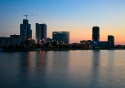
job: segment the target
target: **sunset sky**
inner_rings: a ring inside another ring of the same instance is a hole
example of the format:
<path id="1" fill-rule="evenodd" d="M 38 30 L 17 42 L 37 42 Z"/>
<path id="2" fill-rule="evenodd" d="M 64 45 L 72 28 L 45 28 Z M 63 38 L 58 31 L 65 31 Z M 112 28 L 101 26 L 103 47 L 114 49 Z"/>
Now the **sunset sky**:
<path id="1" fill-rule="evenodd" d="M 8 37 L 13 34 L 15 34 L 19 35 L 20 33 L 20 24 L 24 21 L 22 20 L 26 18 L 22 15 L 28 14 L 29 15 L 34 15 L 32 16 L 28 16 L 29 23 L 31 24 L 33 38 L 35 39 L 35 23 L 41 23 L 41 20 L 42 22 L 47 24 L 47 37 L 53 38 L 52 37 L 52 31 L 69 31 L 70 33 L 70 43 L 76 42 L 80 42 L 80 40 L 91 40 L 92 38 L 92 27 L 95 26 L 99 26 L 100 28 L 100 41 L 107 41 L 107 36 L 112 34 L 115 38 L 115 44 L 125 44 L 125 0 L 0 0 L 0 37 L 5 36 L 3 37 Z"/>

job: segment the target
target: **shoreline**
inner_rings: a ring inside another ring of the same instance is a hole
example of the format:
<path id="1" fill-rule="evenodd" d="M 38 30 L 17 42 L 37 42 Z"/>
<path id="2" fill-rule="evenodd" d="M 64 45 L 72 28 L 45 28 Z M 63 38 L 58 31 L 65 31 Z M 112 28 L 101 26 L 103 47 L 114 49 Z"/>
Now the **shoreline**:
<path id="1" fill-rule="evenodd" d="M 1 52 L 22 52 L 35 51 L 64 51 L 77 50 L 125 50 L 125 49 L 90 49 L 76 48 L 0 48 Z"/>

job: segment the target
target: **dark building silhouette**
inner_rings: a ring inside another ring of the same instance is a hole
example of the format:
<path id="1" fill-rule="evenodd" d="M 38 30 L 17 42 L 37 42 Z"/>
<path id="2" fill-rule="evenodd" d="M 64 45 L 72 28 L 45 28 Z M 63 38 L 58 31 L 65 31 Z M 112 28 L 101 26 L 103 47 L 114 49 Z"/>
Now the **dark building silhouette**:
<path id="1" fill-rule="evenodd" d="M 44 45 L 42 44 L 46 43 L 47 33 L 47 25 L 45 24 L 40 24 L 36 23 L 36 43 L 39 44 Z"/>
<path id="2" fill-rule="evenodd" d="M 108 42 L 109 46 L 114 46 L 114 36 L 110 35 L 108 35 Z"/>
<path id="3" fill-rule="evenodd" d="M 92 41 L 99 41 L 100 37 L 99 27 L 98 26 L 94 26 L 92 29 Z"/>
<path id="4" fill-rule="evenodd" d="M 33 37 L 32 36 L 31 24 L 28 23 L 28 19 L 23 19 L 23 24 L 20 24 L 20 36 L 22 41 L 25 41 Z"/>
<path id="5" fill-rule="evenodd" d="M 10 38 L 19 38 L 20 36 L 15 34 L 14 35 L 10 35 Z"/>
<path id="6" fill-rule="evenodd" d="M 69 32 L 65 31 L 56 31 L 52 33 L 53 39 L 55 42 L 56 40 L 58 44 L 68 44 L 69 42 Z"/>

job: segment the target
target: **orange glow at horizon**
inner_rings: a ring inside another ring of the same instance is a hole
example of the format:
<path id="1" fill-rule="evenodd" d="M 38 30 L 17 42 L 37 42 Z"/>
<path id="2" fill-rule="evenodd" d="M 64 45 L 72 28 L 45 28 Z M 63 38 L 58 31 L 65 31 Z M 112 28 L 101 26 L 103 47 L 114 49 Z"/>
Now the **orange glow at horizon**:
<path id="1" fill-rule="evenodd" d="M 121 27 L 117 28 L 119 27 L 111 29 L 109 28 L 104 28 L 100 27 L 100 41 L 107 41 L 108 40 L 107 36 L 108 38 L 108 35 L 113 35 L 114 37 L 115 44 L 123 44 L 124 46 L 125 43 L 125 39 L 124 41 L 125 36 L 125 32 L 124 28 L 119 28 Z M 81 29 L 75 30 L 70 31 L 70 43 L 74 43 L 74 42 L 78 43 L 82 40 L 92 40 L 92 28 L 88 30 L 82 30 L 81 32 Z M 119 31 L 115 31 L 118 29 L 119 29 Z"/>

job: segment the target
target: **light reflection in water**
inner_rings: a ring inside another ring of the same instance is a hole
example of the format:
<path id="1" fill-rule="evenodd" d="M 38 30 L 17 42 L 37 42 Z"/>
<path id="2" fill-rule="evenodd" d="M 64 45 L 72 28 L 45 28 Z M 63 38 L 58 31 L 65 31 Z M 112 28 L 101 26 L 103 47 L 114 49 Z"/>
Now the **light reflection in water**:
<path id="1" fill-rule="evenodd" d="M 45 65 L 46 53 L 43 51 L 41 51 L 35 54 L 37 55 L 35 55 L 36 57 L 37 62 L 36 60 L 36 66 L 44 66 Z"/>
<path id="2" fill-rule="evenodd" d="M 79 50 L 75 51 L 59 51 L 35 52 L 20 52 L 6 53 L 4 52 L 0 53 L 0 83 L 0 88 L 14 88 L 15 86 L 18 88 L 19 86 L 19 88 L 23 86 L 23 88 L 37 88 L 35 87 L 42 88 L 77 88 L 75 87 L 82 88 L 124 88 L 125 84 L 125 64 L 124 66 L 125 61 L 124 56 L 125 58 L 125 51 L 121 51 L 99 50 Z"/>
<path id="3" fill-rule="evenodd" d="M 100 69 L 99 71 L 100 67 L 100 50 L 93 50 L 93 54 L 92 52 L 93 56 L 92 61 L 91 72 L 91 76 L 90 87 L 96 88 L 100 88 L 98 87 L 99 83 L 98 85 L 100 77 L 100 71 L 99 73 Z"/>

